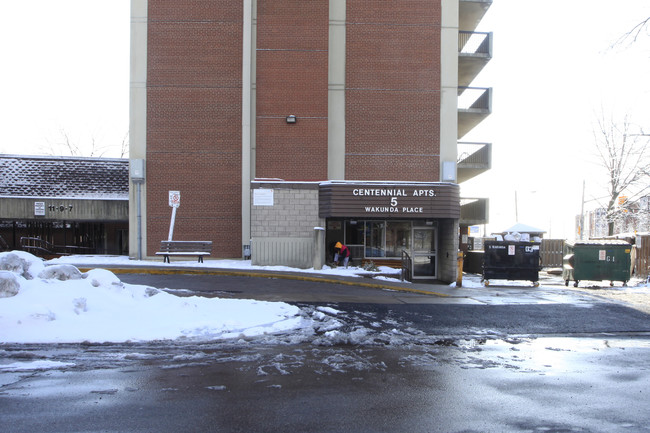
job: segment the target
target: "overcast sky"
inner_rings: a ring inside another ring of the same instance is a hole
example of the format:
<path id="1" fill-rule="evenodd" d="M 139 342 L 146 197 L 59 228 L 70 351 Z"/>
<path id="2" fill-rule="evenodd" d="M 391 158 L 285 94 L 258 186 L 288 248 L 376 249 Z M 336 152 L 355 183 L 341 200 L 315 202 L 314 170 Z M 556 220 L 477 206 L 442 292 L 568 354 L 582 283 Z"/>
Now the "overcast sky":
<path id="1" fill-rule="evenodd" d="M 0 137 L 0 152 L 16 154 L 71 154 L 59 145 L 66 141 L 66 135 L 71 145 L 83 147 L 82 156 L 119 157 L 123 140 L 128 132 L 129 80 L 130 0 L 30 0 L 30 1 L 0 1 L 0 14 L 3 18 L 0 33 L 3 66 L 0 70 Z"/>
<path id="2" fill-rule="evenodd" d="M 489 197 L 491 210 L 488 231 L 500 231 L 515 223 L 514 195 L 517 190 L 519 222 L 544 228 L 554 237 L 573 237 L 573 216 L 580 211 L 583 178 L 587 183 L 587 207 L 597 205 L 591 198 L 603 196 L 602 179 L 593 163 L 593 119 L 602 108 L 619 116 L 626 112 L 645 132 L 650 131 L 649 99 L 650 89 L 650 36 L 645 32 L 636 43 L 609 48 L 617 39 L 650 14 L 650 0 L 495 0 L 478 30 L 494 32 L 494 59 L 472 85 L 494 88 L 493 115 L 462 140 L 493 143 L 493 169 L 461 187 L 463 195 Z M 62 145 L 66 140 L 83 149 L 82 155 L 120 157 L 122 142 L 128 132 L 129 55 L 130 0 L 32 0 L 28 1 L 5 1 L 0 4 L 3 66 L 0 70 L 0 109 L 1 133 L 0 152 L 20 154 L 70 154 Z"/>

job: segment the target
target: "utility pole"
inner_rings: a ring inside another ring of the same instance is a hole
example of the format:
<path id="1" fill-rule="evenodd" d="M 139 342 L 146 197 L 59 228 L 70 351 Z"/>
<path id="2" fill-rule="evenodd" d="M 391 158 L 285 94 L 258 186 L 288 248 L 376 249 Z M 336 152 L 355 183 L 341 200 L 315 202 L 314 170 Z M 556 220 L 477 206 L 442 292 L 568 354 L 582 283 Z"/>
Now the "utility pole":
<path id="1" fill-rule="evenodd" d="M 518 205 L 517 194 L 517 190 L 514 191 L 515 205 L 515 222 L 517 223 L 519 222 L 518 217 Z"/>
<path id="2" fill-rule="evenodd" d="M 582 200 L 581 206 L 580 223 L 580 240 L 584 239 L 583 235 L 584 233 L 584 217 L 585 189 L 585 180 L 583 179 Z"/>

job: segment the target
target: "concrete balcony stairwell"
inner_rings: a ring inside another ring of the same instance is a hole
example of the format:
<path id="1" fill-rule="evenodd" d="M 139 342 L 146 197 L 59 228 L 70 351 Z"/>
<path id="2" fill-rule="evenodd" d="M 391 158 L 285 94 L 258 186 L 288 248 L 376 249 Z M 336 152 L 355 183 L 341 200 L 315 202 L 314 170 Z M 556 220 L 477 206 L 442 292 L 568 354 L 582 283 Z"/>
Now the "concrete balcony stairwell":
<path id="1" fill-rule="evenodd" d="M 492 108 L 492 88 L 467 87 L 458 87 L 458 138 L 461 138 L 491 114 Z"/>
<path id="2" fill-rule="evenodd" d="M 459 31 L 458 40 L 459 59 L 458 60 L 458 85 L 462 87 L 468 87 L 471 83 L 492 58 L 492 44 L 493 38 L 492 33 L 480 32 Z"/>
<path id="3" fill-rule="evenodd" d="M 490 169 L 491 169 L 492 151 L 492 147 L 491 143 L 459 142 L 457 147 L 458 151 L 457 166 L 457 172 L 458 182 L 462 183 Z"/>
<path id="4" fill-rule="evenodd" d="M 475 30 L 489 8 L 492 4 L 492 0 L 459 0 L 459 27 L 464 30 L 471 31 Z"/>
<path id="5" fill-rule="evenodd" d="M 459 139 L 464 136 L 492 113 L 492 88 L 469 87 L 491 59 L 493 54 L 493 34 L 489 32 L 475 32 L 477 27 L 492 4 L 492 0 L 459 0 L 458 64 L 458 126 L 457 135 Z M 464 182 L 486 171 L 491 168 L 492 148 L 491 143 L 459 142 L 457 146 L 457 173 L 458 183 Z M 461 198 L 461 206 L 460 227 L 464 228 L 473 225 L 486 224 L 489 220 L 489 198 Z"/>
<path id="6" fill-rule="evenodd" d="M 475 30 L 492 4 L 492 0 L 459 0 L 458 64 L 458 139 L 463 137 L 491 113 L 492 105 L 492 88 L 468 87 L 492 58 L 493 50 L 493 36 L 491 32 L 476 32 Z"/>
<path id="7" fill-rule="evenodd" d="M 478 225 L 487 223 L 489 219 L 489 199 L 485 198 L 461 198 L 461 205 L 460 226 L 465 227 L 473 225 Z"/>

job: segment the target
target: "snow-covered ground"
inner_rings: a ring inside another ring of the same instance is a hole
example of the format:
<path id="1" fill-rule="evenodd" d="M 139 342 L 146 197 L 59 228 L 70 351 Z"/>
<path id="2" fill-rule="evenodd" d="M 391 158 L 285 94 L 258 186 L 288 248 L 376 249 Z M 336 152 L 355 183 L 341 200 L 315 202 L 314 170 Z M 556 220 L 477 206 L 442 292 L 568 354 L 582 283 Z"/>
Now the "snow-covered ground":
<path id="1" fill-rule="evenodd" d="M 125 257 L 95 256 L 74 256 L 46 261 L 22 251 L 0 253 L 0 343 L 58 343 L 148 341 L 186 338 L 215 340 L 249 337 L 311 328 L 323 313 L 317 310 L 311 316 L 294 306 L 280 302 L 176 296 L 152 287 L 122 283 L 116 275 L 105 269 L 93 269 L 84 273 L 71 263 L 90 268 L 124 264 L 135 265 L 139 264 L 169 266 L 160 262 L 137 262 Z M 294 268 L 251 266 L 250 261 L 232 260 L 213 260 L 203 264 L 195 262 L 173 262 L 187 267 L 245 269 L 264 269 L 278 271 L 298 271 Z M 366 271 L 358 268 L 326 268 L 320 274 L 355 276 Z M 381 273 L 397 272 L 386 267 Z M 317 272 L 312 269 L 302 272 Z"/>
<path id="2" fill-rule="evenodd" d="M 197 297 L 178 297 L 151 287 L 123 283 L 111 271 L 96 268 L 82 274 L 74 265 L 62 263 L 47 263 L 28 253 L 16 251 L 0 254 L 0 294 L 0 343 L 110 342 L 141 341 L 187 338 L 200 338 L 221 339 L 252 336 L 286 331 L 308 326 L 299 308 L 285 303 L 227 299 L 212 299 Z"/>
<path id="3" fill-rule="evenodd" d="M 180 297 L 152 287 L 122 283 L 116 275 L 102 267 L 126 265 L 171 266 L 160 262 L 138 262 L 125 257 L 103 256 L 72 256 L 46 261 L 24 252 L 15 251 L 0 253 L 0 343 L 18 343 L 141 342 L 157 340 L 221 340 L 290 333 L 306 335 L 316 333 L 330 340 L 357 338 L 353 334 L 341 336 L 338 329 L 342 326 L 334 310 L 306 309 L 280 302 L 196 297 Z M 171 264 L 191 268 L 216 269 L 220 268 L 283 271 L 352 276 L 368 275 L 368 271 L 353 266 L 347 269 L 326 267 L 319 271 L 276 266 L 270 267 L 251 266 L 250 261 L 234 260 L 209 260 L 202 264 L 195 261 L 175 262 Z M 581 287 L 576 290 L 598 291 L 598 295 L 610 297 L 650 313 L 650 292 L 645 282 L 635 281 L 631 288 L 611 288 L 607 285 Z M 487 295 L 478 275 L 468 275 L 463 282 L 463 288 L 474 289 L 483 296 Z M 382 279 L 397 280 L 399 270 L 381 268 Z M 531 282 L 507 282 L 507 287 L 530 286 Z M 86 272 L 80 272 L 77 266 L 92 269 Z"/>

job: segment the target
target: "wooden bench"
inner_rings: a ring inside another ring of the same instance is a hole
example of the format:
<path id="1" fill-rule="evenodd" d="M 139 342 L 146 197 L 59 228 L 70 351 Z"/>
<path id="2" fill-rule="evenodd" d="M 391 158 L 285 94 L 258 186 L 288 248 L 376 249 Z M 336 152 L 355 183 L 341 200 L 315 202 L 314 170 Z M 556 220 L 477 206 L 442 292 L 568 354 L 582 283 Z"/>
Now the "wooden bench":
<path id="1" fill-rule="evenodd" d="M 377 266 L 384 266 L 399 269 L 402 267 L 401 259 L 392 259 L 372 258 L 366 258 L 362 260 L 362 266 L 371 261 Z"/>
<path id="2" fill-rule="evenodd" d="M 212 247 L 212 241 L 161 241 L 160 251 L 154 254 L 164 256 L 163 262 L 170 263 L 170 256 L 198 256 L 198 263 L 203 263 L 203 257 L 211 255 Z"/>

